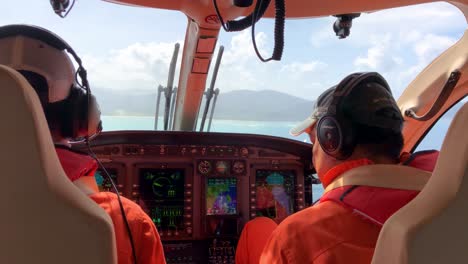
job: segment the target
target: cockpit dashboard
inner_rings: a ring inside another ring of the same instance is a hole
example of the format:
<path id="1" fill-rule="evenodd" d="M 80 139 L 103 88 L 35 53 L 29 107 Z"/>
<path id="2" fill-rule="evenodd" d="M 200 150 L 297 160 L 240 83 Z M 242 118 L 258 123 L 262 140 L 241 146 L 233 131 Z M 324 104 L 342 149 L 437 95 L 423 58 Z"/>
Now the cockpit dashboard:
<path id="1" fill-rule="evenodd" d="M 259 216 L 268 217 L 279 223 L 289 215 L 312 204 L 312 177 L 314 170 L 311 164 L 311 145 L 304 143 L 282 138 L 258 135 L 217 133 L 144 131 L 118 131 L 103 133 L 91 143 L 92 149 L 113 179 L 121 195 L 136 202 L 150 217 L 155 224 L 163 242 L 167 263 L 234 263 L 235 249 L 243 225 L 249 220 Z M 113 191 L 112 186 L 101 169 L 95 175 L 101 191 Z"/>

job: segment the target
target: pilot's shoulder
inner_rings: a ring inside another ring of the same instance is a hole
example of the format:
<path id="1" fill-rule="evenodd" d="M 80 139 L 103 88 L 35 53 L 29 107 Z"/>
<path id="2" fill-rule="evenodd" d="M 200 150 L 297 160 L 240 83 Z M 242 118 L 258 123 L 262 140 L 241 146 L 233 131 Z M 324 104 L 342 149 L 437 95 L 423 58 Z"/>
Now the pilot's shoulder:
<path id="1" fill-rule="evenodd" d="M 280 225 L 302 224 L 309 225 L 314 224 L 318 224 L 324 221 L 327 221 L 340 215 L 347 213 L 347 210 L 343 207 L 333 202 L 323 202 L 307 208 L 293 214 L 285 219 Z"/>
<path id="2" fill-rule="evenodd" d="M 334 231 L 334 226 L 339 223 L 342 216 L 349 214 L 349 210 L 333 202 L 325 202 L 305 209 L 290 216 L 281 222 L 279 226 L 275 229 L 262 253 L 262 261 L 259 263 L 312 263 L 326 248 L 331 248 L 340 242 L 340 237 Z"/>
<path id="3" fill-rule="evenodd" d="M 113 211 L 111 213 L 117 213 L 121 216 L 120 206 L 118 201 L 118 197 L 115 193 L 109 192 L 100 192 L 90 196 L 91 198 L 107 211 L 109 210 Z M 129 222 L 137 221 L 141 222 L 149 219 L 147 215 L 139 205 L 133 201 L 123 196 L 120 196 L 120 200 L 124 209 L 126 215 Z"/>

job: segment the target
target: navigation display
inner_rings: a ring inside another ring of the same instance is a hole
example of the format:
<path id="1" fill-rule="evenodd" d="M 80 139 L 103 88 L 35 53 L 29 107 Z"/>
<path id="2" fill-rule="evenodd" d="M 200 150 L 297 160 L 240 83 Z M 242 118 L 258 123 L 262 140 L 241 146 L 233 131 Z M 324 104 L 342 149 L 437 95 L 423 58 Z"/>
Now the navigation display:
<path id="1" fill-rule="evenodd" d="M 206 199 L 206 210 L 207 215 L 233 215 L 237 214 L 237 178 L 207 178 Z"/>
<path id="2" fill-rule="evenodd" d="M 140 195 L 139 204 L 148 214 L 159 230 L 171 230 L 176 232 L 183 229 L 184 197 L 184 186 L 185 180 L 184 169 L 140 169 Z"/>
<path id="3" fill-rule="evenodd" d="M 294 189 L 295 171 L 291 170 L 278 171 L 270 170 L 256 170 L 256 200 L 257 216 L 263 216 L 271 218 L 277 222 L 281 221 L 289 215 L 293 213 L 294 203 Z"/>
<path id="4" fill-rule="evenodd" d="M 109 179 L 105 172 L 100 169 L 95 172 L 95 179 L 99 189 L 99 191 L 114 192 L 115 194 L 115 192 Z M 106 168 L 107 171 L 111 177 L 113 181 L 116 186 L 118 185 L 118 174 L 117 169 L 111 168 Z"/>

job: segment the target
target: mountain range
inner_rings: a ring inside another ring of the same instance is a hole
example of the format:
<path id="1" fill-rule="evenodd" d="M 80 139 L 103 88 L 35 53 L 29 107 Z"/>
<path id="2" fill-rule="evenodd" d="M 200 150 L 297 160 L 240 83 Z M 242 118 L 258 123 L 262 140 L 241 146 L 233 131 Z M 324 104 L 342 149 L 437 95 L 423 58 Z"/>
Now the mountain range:
<path id="1" fill-rule="evenodd" d="M 310 114 L 313 105 L 312 101 L 284 93 L 271 90 L 254 91 L 250 90 L 238 90 L 219 94 L 217 101 L 213 119 L 241 120 L 264 121 L 297 121 L 302 120 Z M 137 93 L 131 94 L 127 92 L 123 93 L 106 89 L 93 88 L 93 93 L 97 97 L 101 107 L 102 115 L 109 115 L 146 116 L 154 116 L 156 105 L 156 92 L 152 93 Z M 165 99 L 161 97 L 160 110 L 159 115 L 163 115 L 163 107 L 165 103 Z M 201 103 L 200 118 L 205 106 L 205 100 Z M 211 104 L 214 104 L 212 99 Z"/>

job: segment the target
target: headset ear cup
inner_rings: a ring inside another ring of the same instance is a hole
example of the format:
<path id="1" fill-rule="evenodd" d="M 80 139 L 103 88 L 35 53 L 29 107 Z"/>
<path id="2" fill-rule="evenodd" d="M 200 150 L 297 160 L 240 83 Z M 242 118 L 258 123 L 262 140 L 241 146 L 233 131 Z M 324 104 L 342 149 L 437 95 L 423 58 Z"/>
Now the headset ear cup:
<path id="1" fill-rule="evenodd" d="M 337 159 L 342 160 L 346 159 L 353 153 L 355 145 L 355 139 L 351 122 L 345 119 L 340 120 L 335 117 L 336 116 L 328 115 L 320 119 L 317 125 L 317 135 L 319 143 L 323 151 L 327 154 Z"/>
<path id="2" fill-rule="evenodd" d="M 336 157 L 338 152 L 340 152 L 342 144 L 342 133 L 341 128 L 334 116 L 329 115 L 321 118 L 317 125 L 317 137 L 320 145 L 324 152 L 331 156 Z"/>

